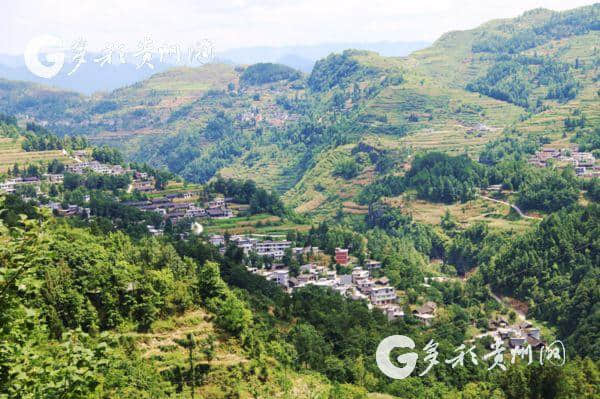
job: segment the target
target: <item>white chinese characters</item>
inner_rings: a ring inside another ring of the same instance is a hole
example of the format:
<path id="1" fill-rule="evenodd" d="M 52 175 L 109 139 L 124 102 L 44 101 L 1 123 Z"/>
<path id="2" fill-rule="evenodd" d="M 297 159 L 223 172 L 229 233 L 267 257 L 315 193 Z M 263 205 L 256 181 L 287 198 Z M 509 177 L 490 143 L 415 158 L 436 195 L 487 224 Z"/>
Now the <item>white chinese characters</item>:
<path id="1" fill-rule="evenodd" d="M 402 353 L 396 357 L 397 364 L 392 362 L 392 352 L 398 349 L 415 349 L 415 343 L 411 338 L 401 335 L 396 335 L 385 338 L 379 345 L 376 352 L 376 361 L 379 368 L 386 376 L 395 379 L 403 379 L 409 377 L 416 368 L 419 355 L 415 352 Z M 566 360 L 565 348 L 562 342 L 558 340 L 540 349 L 539 360 L 540 365 L 549 362 L 555 365 L 563 365 Z M 491 352 L 484 355 L 481 359 L 488 362 L 487 371 L 495 370 L 506 371 L 508 366 L 504 363 L 506 349 L 502 341 L 496 340 L 491 346 Z M 464 343 L 453 350 L 457 355 L 442 361 L 453 369 L 464 366 L 466 355 L 473 366 L 478 366 L 480 363 L 475 352 L 477 346 L 473 345 L 468 348 Z M 438 358 L 439 354 L 438 349 L 439 344 L 432 339 L 427 342 L 423 350 L 424 354 L 424 369 L 418 376 L 425 376 L 435 367 L 442 363 Z M 514 364 L 517 357 L 528 361 L 528 365 L 533 363 L 533 348 L 529 345 L 523 348 L 518 346 L 510 350 L 510 363 Z"/>

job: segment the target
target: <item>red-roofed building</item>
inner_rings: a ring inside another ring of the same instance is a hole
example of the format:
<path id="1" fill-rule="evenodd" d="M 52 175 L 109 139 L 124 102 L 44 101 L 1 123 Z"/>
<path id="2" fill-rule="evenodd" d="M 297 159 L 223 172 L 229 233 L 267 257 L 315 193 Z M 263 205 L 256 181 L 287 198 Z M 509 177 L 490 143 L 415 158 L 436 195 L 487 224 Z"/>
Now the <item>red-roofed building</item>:
<path id="1" fill-rule="evenodd" d="M 341 265 L 345 265 L 349 262 L 348 249 L 335 248 L 335 262 Z"/>

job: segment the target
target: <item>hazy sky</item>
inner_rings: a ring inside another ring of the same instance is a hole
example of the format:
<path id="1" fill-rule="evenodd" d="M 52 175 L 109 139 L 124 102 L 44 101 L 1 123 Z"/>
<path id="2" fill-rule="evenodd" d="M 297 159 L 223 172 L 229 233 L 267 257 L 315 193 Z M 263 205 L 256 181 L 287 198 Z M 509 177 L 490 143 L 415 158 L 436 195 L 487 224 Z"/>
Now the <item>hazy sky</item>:
<path id="1" fill-rule="evenodd" d="M 129 50 L 135 50 L 136 44 L 146 36 L 150 36 L 155 42 L 188 45 L 200 39 L 208 39 L 213 42 L 216 51 L 239 47 L 260 46 L 307 45 L 328 42 L 433 41 L 446 31 L 472 28 L 490 19 L 516 16 L 529 9 L 540 7 L 561 10 L 594 3 L 594 1 L 576 0 L 315 0 L 105 0 L 98 1 L 80 0 L 0 0 L 0 53 L 21 54 L 30 38 L 43 34 L 49 34 L 68 41 L 81 37 L 87 40 L 89 50 L 100 50 L 106 43 L 123 42 Z"/>

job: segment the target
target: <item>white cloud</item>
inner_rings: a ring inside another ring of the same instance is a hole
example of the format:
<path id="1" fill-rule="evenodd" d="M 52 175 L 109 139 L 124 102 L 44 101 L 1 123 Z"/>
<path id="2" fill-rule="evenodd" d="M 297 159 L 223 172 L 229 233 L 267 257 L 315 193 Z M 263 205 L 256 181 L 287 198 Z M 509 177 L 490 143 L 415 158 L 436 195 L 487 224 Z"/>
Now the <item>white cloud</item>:
<path id="1" fill-rule="evenodd" d="M 71 40 L 77 37 L 86 37 L 92 49 L 101 49 L 105 42 L 123 41 L 131 49 L 146 35 L 151 35 L 155 40 L 187 44 L 201 38 L 210 38 L 219 49 L 262 45 L 273 46 L 348 41 L 352 42 L 433 40 L 448 30 L 472 28 L 490 19 L 516 16 L 531 8 L 542 7 L 560 10 L 593 3 L 589 0 L 504 0 L 500 1 L 452 0 L 266 0 L 223 0 L 219 1 L 169 0 L 104 0 L 100 1 L 82 0 L 25 0 L 4 5 L 3 19 L 6 23 L 0 29 L 0 53 L 21 53 L 28 40 L 34 36 L 47 33 Z"/>

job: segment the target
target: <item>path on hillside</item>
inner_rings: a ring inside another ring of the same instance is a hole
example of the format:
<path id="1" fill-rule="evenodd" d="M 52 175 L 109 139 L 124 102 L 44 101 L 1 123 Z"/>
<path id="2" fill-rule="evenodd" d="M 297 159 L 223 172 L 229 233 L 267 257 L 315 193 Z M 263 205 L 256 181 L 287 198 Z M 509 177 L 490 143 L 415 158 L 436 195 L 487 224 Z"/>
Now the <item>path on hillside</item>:
<path id="1" fill-rule="evenodd" d="M 502 204 L 503 204 L 512 208 L 522 217 L 528 219 L 540 220 L 543 219 L 539 217 L 529 216 L 523 213 L 521 209 L 517 206 L 508 202 L 495 199 L 479 194 L 477 195 L 484 199 Z"/>
<path id="2" fill-rule="evenodd" d="M 490 294 L 494 300 L 495 300 L 500 304 L 504 306 L 508 307 L 515 312 L 518 318 L 523 321 L 526 321 L 526 317 L 525 313 L 521 311 L 517 308 L 513 306 L 509 303 L 508 304 L 506 303 L 499 297 L 490 290 Z"/>

